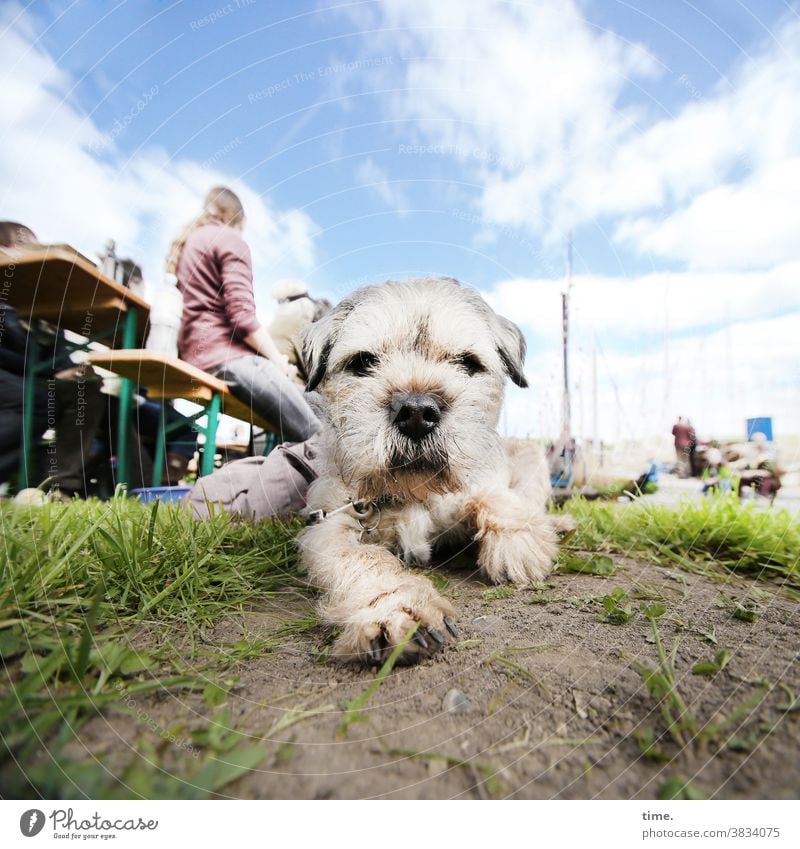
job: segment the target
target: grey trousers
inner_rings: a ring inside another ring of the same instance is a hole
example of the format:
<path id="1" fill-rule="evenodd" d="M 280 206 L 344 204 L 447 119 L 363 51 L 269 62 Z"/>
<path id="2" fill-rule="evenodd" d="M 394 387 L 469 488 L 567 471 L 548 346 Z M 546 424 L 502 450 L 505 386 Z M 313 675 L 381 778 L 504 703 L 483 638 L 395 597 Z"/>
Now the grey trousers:
<path id="1" fill-rule="evenodd" d="M 262 417 L 274 424 L 283 440 L 293 442 L 305 441 L 320 429 L 320 423 L 301 389 L 284 375 L 266 358 L 255 354 L 234 359 L 213 370 L 213 374 L 226 382 L 234 395 Z"/>
<path id="2" fill-rule="evenodd" d="M 184 501 L 197 518 L 206 519 L 214 512 L 227 512 L 238 518 L 256 521 L 275 516 L 286 517 L 305 508 L 308 488 L 317 476 L 317 454 L 316 437 L 302 443 L 282 443 L 267 456 L 250 457 L 229 462 L 209 475 L 199 478 Z"/>

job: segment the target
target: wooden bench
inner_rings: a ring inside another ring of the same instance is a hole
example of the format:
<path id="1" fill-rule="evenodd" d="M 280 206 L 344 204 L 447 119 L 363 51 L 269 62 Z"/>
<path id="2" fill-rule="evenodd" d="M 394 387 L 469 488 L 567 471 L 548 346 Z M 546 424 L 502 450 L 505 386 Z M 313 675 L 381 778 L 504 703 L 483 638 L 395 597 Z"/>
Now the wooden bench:
<path id="1" fill-rule="evenodd" d="M 144 349 L 92 351 L 87 359 L 90 364 L 109 371 L 147 388 L 148 398 L 154 400 L 183 399 L 204 407 L 201 412 L 189 417 L 194 420 L 194 428 L 205 436 L 205 445 L 199 470 L 201 476 L 213 472 L 217 430 L 221 413 L 262 428 L 270 433 L 277 433 L 274 425 L 257 414 L 247 405 L 234 396 L 224 381 L 182 360 Z M 154 481 L 160 482 L 166 446 L 166 435 L 169 429 L 162 411 L 161 426 L 158 433 L 154 461 Z M 206 426 L 198 425 L 196 420 L 206 415 Z"/>

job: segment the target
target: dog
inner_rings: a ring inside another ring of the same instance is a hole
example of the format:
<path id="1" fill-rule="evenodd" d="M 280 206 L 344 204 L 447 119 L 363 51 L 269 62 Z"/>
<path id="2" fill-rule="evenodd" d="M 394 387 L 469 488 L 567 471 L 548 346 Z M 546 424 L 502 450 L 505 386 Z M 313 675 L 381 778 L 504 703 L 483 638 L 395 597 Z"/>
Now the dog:
<path id="1" fill-rule="evenodd" d="M 428 578 L 408 568 L 429 565 L 434 547 L 477 543 L 477 564 L 491 583 L 510 581 L 521 587 L 543 579 L 551 570 L 557 550 L 557 520 L 545 512 L 551 486 L 543 452 L 531 442 L 500 439 L 497 429 L 507 379 L 524 388 L 525 339 L 514 323 L 495 314 L 479 293 L 450 278 L 428 278 L 364 287 L 343 300 L 333 311 L 305 330 L 304 350 L 309 390 L 320 392 L 324 411 L 320 441 L 319 476 L 308 492 L 309 524 L 297 539 L 310 580 L 322 593 L 322 621 L 342 628 L 333 655 L 372 664 L 382 663 L 400 642 L 407 640 L 397 661 L 408 664 L 428 657 L 458 633 L 453 605 L 438 593 Z"/>

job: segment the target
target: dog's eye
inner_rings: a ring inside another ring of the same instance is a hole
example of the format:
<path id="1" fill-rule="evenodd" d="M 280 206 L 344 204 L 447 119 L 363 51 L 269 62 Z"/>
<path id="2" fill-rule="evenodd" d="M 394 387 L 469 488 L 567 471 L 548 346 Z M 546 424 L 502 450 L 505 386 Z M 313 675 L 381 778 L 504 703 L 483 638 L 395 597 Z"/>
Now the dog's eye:
<path id="1" fill-rule="evenodd" d="M 360 352 L 350 358 L 345 365 L 345 370 L 350 372 L 356 376 L 360 377 L 365 376 L 377 365 L 378 359 L 376 355 L 368 352 Z"/>
<path id="2" fill-rule="evenodd" d="M 478 357 L 470 353 L 463 353 L 454 358 L 455 364 L 465 369 L 470 376 L 472 376 L 486 371 L 485 367 Z"/>

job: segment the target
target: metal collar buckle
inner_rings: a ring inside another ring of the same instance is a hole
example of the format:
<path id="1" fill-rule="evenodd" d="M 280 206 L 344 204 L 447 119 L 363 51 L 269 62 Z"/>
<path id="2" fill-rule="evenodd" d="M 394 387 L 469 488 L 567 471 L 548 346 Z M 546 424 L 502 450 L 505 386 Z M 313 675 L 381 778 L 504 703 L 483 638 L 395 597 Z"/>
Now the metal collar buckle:
<path id="1" fill-rule="evenodd" d="M 355 500 L 331 511 L 315 510 L 309 513 L 306 522 L 307 526 L 317 524 L 330 517 L 339 513 L 351 510 L 357 519 L 362 529 L 362 535 L 376 530 L 380 522 L 381 512 L 376 500 Z"/>

